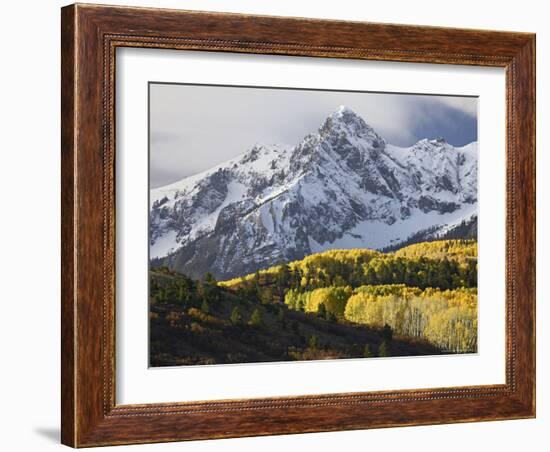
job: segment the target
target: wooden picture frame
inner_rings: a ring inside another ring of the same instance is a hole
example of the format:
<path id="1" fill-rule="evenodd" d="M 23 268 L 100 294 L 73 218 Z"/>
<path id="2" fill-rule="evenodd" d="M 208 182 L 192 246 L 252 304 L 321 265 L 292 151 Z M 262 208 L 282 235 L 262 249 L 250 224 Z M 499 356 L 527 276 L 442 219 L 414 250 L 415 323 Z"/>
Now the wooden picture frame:
<path id="1" fill-rule="evenodd" d="M 535 417 L 535 34 L 321 20 L 75 4 L 62 8 L 62 431 L 62 443 L 76 447 L 188 440 L 492 420 L 528 418 Z M 357 59 L 502 67 L 506 69 L 506 383 L 501 385 L 336 394 L 310 396 L 136 405 L 116 405 L 115 400 L 115 111 L 115 50 L 119 47 L 137 47 Z"/>

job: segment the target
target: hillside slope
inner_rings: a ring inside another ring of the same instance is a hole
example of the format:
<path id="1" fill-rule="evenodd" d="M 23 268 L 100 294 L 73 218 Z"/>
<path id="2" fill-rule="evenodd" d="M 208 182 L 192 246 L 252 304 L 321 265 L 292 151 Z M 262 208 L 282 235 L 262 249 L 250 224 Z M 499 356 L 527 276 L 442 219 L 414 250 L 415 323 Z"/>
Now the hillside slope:
<path id="1" fill-rule="evenodd" d="M 217 286 L 194 282 L 186 277 L 163 269 L 151 271 L 150 340 L 150 366 L 163 366 L 307 360 L 385 356 L 411 356 L 440 353 L 438 349 L 426 341 L 395 336 L 389 340 L 383 328 L 375 328 L 347 322 L 328 321 L 316 315 L 293 310 L 282 304 L 263 304 L 248 293 L 243 292 L 237 293 Z M 202 295 L 206 291 L 210 302 L 205 303 Z"/>
<path id="2" fill-rule="evenodd" d="M 394 253 L 384 253 L 373 250 L 331 250 L 230 280 L 217 282 L 210 273 L 197 281 L 163 267 L 150 270 L 150 299 L 151 366 L 322 359 L 382 356 L 403 356 L 445 353 L 468 353 L 477 351 L 477 243 L 471 240 L 449 240 L 412 245 Z"/>

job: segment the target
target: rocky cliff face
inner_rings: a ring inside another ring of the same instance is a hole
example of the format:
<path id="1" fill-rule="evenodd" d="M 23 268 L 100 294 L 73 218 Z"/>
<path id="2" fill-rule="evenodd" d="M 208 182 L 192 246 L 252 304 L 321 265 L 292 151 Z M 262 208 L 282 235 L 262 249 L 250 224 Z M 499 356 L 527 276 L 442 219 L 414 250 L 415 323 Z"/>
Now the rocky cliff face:
<path id="1" fill-rule="evenodd" d="M 163 263 L 191 276 L 198 277 L 209 271 L 222 280 L 280 263 L 302 258 L 311 253 L 334 248 L 385 248 L 406 240 L 420 231 L 440 229 L 447 232 L 477 213 L 477 142 L 457 149 L 442 139 L 420 141 L 410 148 L 401 148 L 388 144 L 362 118 L 346 107 L 341 107 L 328 117 L 316 132 L 307 136 L 294 147 L 256 145 L 243 154 L 210 170 L 184 179 L 174 184 L 151 191 L 150 226 L 151 258 L 157 263 Z"/>

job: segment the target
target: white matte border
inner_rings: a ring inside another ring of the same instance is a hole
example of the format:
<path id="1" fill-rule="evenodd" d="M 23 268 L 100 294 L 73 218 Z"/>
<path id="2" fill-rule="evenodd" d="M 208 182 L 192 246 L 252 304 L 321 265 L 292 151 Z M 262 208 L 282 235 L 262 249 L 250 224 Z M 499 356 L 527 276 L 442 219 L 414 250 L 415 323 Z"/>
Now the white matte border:
<path id="1" fill-rule="evenodd" d="M 118 48 L 116 56 L 116 197 L 117 208 L 116 253 L 117 257 L 116 330 L 116 404 L 152 403 L 281 396 L 494 384 L 503 384 L 505 380 L 505 83 L 504 69 L 461 66 L 366 61 L 149 49 Z M 478 129 L 479 151 L 479 329 L 478 354 L 417 357 L 364 359 L 160 368 L 148 368 L 148 238 L 147 230 L 148 202 L 148 81 L 269 86 L 397 92 L 480 95 Z"/>

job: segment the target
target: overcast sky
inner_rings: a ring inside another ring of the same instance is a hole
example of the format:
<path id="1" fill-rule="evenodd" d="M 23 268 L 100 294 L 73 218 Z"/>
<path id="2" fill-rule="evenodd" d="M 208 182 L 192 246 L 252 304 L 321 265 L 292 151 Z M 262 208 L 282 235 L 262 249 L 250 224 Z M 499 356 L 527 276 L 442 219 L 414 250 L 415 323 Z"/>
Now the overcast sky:
<path id="1" fill-rule="evenodd" d="M 410 146 L 420 139 L 442 137 L 456 147 L 477 140 L 477 98 L 378 93 L 257 88 L 159 84 L 150 84 L 150 187 L 154 189 L 207 169 L 244 152 L 256 143 L 296 145 L 305 135 L 316 131 L 326 117 L 341 105 L 346 105 L 365 119 L 387 142 L 400 146 Z"/>

